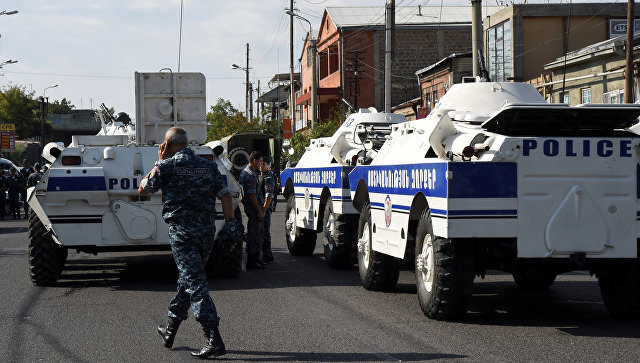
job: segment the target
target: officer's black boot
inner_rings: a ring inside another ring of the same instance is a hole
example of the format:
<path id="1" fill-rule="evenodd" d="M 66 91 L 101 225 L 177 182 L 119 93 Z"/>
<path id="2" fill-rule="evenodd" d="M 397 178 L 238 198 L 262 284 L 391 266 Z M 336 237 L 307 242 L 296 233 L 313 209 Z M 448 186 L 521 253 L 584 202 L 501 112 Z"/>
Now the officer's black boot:
<path id="1" fill-rule="evenodd" d="M 207 341 L 204 347 L 198 352 L 191 352 L 191 355 L 196 358 L 206 359 L 211 356 L 218 357 L 226 354 L 226 349 L 223 341 L 219 332 L 218 326 L 210 330 L 205 328 L 205 337 Z"/>
<path id="2" fill-rule="evenodd" d="M 179 319 L 169 318 L 168 322 L 166 326 L 162 325 L 158 325 L 157 330 L 158 334 L 160 334 L 164 341 L 164 346 L 167 348 L 172 348 L 176 334 L 181 322 Z"/>
<path id="3" fill-rule="evenodd" d="M 265 269 L 265 265 L 259 262 L 258 254 L 248 254 L 247 257 L 246 269 Z"/>

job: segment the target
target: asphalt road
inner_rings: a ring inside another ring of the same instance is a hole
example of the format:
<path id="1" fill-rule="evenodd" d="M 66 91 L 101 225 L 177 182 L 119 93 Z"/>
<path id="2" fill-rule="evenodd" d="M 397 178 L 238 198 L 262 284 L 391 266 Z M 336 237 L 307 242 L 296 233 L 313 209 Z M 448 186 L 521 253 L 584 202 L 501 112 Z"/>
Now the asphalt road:
<path id="1" fill-rule="evenodd" d="M 549 290 L 535 292 L 518 289 L 509 274 L 492 273 L 483 280 L 476 279 L 470 312 L 462 323 L 432 321 L 423 315 L 418 305 L 413 273 L 403 271 L 395 293 L 366 292 L 360 285 L 357 270 L 332 270 L 324 263 L 319 242 L 314 257 L 299 258 L 288 254 L 283 234 L 284 203 L 280 203 L 272 224 L 275 260 L 265 271 L 243 271 L 237 279 L 210 279 L 212 295 L 222 319 L 220 328 L 229 353 L 223 358 L 238 361 L 261 361 L 346 362 L 454 360 L 492 362 L 545 361 L 637 361 L 640 354 L 640 320 L 612 320 L 603 305 L 595 278 L 584 273 L 562 274 Z M 89 255 L 71 252 L 57 287 L 36 287 L 29 281 L 26 243 L 27 225 L 24 221 L 0 221 L 0 287 L 2 302 L 0 313 L 0 358 L 7 362 L 159 362 L 192 361 L 189 352 L 200 348 L 204 342 L 202 333 L 192 316 L 181 326 L 172 351 L 163 347 L 154 327 L 166 320 L 166 307 L 175 290 L 177 274 L 170 252 Z"/>

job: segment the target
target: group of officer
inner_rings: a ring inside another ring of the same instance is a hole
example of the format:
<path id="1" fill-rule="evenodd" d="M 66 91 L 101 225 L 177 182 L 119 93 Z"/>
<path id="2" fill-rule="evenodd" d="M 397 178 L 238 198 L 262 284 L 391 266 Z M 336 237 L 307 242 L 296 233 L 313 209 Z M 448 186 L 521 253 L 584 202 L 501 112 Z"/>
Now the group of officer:
<path id="1" fill-rule="evenodd" d="M 246 247 L 247 255 L 246 269 L 264 269 L 268 263 L 274 260 L 271 248 L 271 214 L 275 210 L 276 202 L 275 197 L 277 193 L 275 178 L 269 164 L 262 153 L 254 150 L 249 157 L 249 163 L 240 175 L 239 182 L 243 185 L 244 193 L 242 201 L 247 219 Z"/>
<path id="2" fill-rule="evenodd" d="M 10 216 L 14 219 L 21 219 L 20 204 L 20 199 L 23 203 L 24 209 L 24 218 L 28 219 L 29 207 L 26 201 L 26 192 L 28 187 L 35 186 L 40 180 L 42 176 L 41 168 L 39 163 L 35 163 L 33 169 L 29 162 L 25 159 L 23 162 L 23 167 L 18 173 L 14 167 L 7 176 L 0 172 L 0 220 L 5 220 L 6 202 L 8 202 Z"/>

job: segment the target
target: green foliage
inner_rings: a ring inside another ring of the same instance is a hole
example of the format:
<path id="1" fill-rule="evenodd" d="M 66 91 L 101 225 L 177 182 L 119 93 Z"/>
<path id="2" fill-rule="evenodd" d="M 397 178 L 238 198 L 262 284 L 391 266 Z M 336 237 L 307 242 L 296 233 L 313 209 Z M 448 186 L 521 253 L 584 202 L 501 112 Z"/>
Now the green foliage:
<path id="1" fill-rule="evenodd" d="M 207 133 L 207 141 L 218 140 L 235 133 L 255 131 L 261 131 L 274 134 L 279 136 L 279 129 L 277 123 L 271 121 L 265 125 L 259 125 L 259 117 L 254 118 L 251 122 L 247 121 L 246 117 L 233 106 L 230 101 L 218 97 L 217 104 L 210 106 L 210 112 L 205 116 L 209 126 Z"/>
<path id="2" fill-rule="evenodd" d="M 69 114 L 71 111 L 75 106 L 71 104 L 71 102 L 65 98 L 64 98 L 60 101 L 57 100 L 52 103 L 49 103 L 48 108 L 48 114 Z"/>
<path id="3" fill-rule="evenodd" d="M 103 118 L 105 123 L 109 123 L 111 119 L 108 113 L 101 108 L 99 109 L 95 109 L 94 111 L 101 114 Z M 109 112 L 115 117 L 116 115 L 115 110 L 112 106 L 111 108 L 108 108 Z"/>
<path id="4" fill-rule="evenodd" d="M 38 135 L 40 135 L 40 123 L 38 111 L 39 106 L 39 102 L 33 98 L 35 92 L 27 92 L 25 87 L 8 85 L 3 87 L 0 91 L 0 123 L 13 123 L 16 127 L 16 137 L 24 139 Z"/>

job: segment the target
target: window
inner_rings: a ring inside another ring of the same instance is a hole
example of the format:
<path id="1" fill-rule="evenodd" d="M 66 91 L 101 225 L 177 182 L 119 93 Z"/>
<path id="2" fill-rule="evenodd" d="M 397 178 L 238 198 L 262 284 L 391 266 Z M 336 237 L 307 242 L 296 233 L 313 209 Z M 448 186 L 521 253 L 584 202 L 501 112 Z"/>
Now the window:
<path id="1" fill-rule="evenodd" d="M 434 106 L 438 103 L 438 91 L 436 90 L 434 90 L 433 93 L 432 101 Z"/>
<path id="2" fill-rule="evenodd" d="M 504 81 L 513 75 L 511 63 L 512 59 L 511 44 L 511 33 L 510 22 L 506 21 L 491 28 L 487 31 L 487 53 L 489 73 L 491 81 Z"/>
<path id="3" fill-rule="evenodd" d="M 603 103 L 611 104 L 624 103 L 624 90 L 620 89 L 612 91 L 603 94 Z"/>
<path id="4" fill-rule="evenodd" d="M 562 103 L 568 104 L 570 103 L 570 99 L 569 92 L 564 92 L 563 97 L 560 99 L 562 99 Z"/>
<path id="5" fill-rule="evenodd" d="M 581 103 L 584 104 L 590 104 L 591 102 L 591 92 L 590 88 L 585 88 L 581 89 Z"/>

